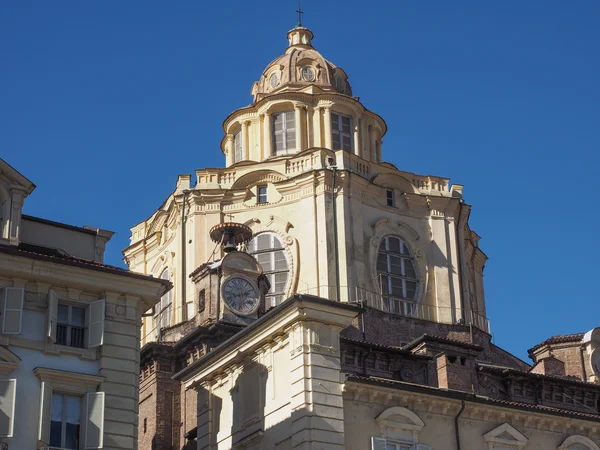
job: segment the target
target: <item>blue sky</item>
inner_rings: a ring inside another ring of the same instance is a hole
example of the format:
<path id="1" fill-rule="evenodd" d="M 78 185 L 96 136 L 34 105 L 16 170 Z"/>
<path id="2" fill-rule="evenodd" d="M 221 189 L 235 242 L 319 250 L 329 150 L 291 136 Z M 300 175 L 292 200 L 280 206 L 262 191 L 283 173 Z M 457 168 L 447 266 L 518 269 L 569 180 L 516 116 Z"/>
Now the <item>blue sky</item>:
<path id="1" fill-rule="evenodd" d="M 450 177 L 453 182 L 465 185 L 464 196 L 473 207 L 471 225 L 482 237 L 480 244 L 490 258 L 485 271 L 487 304 L 496 343 L 526 359 L 526 349 L 551 335 L 584 331 L 600 325 L 600 304 L 597 291 L 600 210 L 597 199 L 600 138 L 599 1 L 482 1 L 303 0 L 304 23 L 315 32 L 314 46 L 348 73 L 354 92 L 368 108 L 382 115 L 390 127 L 383 144 L 384 158 L 403 170 Z M 295 25 L 295 2 L 103 1 L 36 2 L 23 0 L 0 4 L 0 155 L 38 185 L 27 201 L 24 212 L 77 225 L 87 224 L 116 231 L 107 251 L 106 263 L 122 265 L 121 249 L 127 245 L 129 227 L 147 218 L 174 188 L 177 174 L 225 164 L 219 147 L 222 121 L 230 112 L 251 102 L 250 89 L 266 65 L 286 48 L 286 32 Z"/>

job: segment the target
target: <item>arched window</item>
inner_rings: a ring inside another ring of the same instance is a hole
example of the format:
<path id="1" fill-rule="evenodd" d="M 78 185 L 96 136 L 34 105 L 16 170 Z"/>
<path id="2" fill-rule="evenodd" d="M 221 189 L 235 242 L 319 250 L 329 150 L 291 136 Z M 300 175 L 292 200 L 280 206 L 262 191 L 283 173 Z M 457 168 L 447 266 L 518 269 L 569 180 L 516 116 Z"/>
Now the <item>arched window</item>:
<path id="1" fill-rule="evenodd" d="M 276 306 L 286 298 L 286 290 L 289 274 L 289 267 L 284 248 L 280 239 L 276 234 L 267 232 L 256 236 L 247 244 L 247 250 L 261 265 L 265 274 L 269 279 L 271 286 L 270 292 L 266 295 L 266 307 Z"/>
<path id="2" fill-rule="evenodd" d="M 171 325 L 172 303 L 172 289 L 171 289 L 161 297 L 158 314 L 155 318 L 155 326 L 163 328 Z M 166 269 L 161 273 L 160 278 L 166 280 L 170 280 L 170 276 L 169 269 Z"/>
<path id="3" fill-rule="evenodd" d="M 412 257 L 409 249 L 403 240 L 394 236 L 387 236 L 382 241 L 379 248 L 377 260 L 377 270 L 380 292 L 384 299 L 384 303 L 389 309 L 389 311 L 405 315 L 412 315 L 415 313 L 414 306 L 414 302 L 417 289 L 417 277 Z"/>

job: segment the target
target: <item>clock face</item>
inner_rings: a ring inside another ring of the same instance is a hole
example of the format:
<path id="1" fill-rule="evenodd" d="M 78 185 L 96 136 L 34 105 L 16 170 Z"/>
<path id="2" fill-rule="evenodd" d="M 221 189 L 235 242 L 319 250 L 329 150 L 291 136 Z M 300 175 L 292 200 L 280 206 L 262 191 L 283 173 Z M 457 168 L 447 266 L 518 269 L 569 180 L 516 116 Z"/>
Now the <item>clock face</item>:
<path id="1" fill-rule="evenodd" d="M 227 280 L 223 286 L 223 295 L 226 305 L 237 314 L 242 315 L 248 315 L 253 313 L 258 309 L 259 303 L 259 295 L 257 290 L 253 284 L 245 278 L 237 277 L 232 277 Z"/>

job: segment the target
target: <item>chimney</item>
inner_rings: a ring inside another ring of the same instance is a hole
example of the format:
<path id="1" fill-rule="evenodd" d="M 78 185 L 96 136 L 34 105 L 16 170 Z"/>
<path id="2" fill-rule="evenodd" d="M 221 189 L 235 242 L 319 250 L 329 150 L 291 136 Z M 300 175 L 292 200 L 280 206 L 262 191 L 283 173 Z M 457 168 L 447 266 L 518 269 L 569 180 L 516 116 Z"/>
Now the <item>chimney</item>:
<path id="1" fill-rule="evenodd" d="M 472 360 L 464 356 L 457 356 L 442 354 L 437 357 L 436 362 L 437 366 L 438 384 L 440 388 L 468 392 L 473 392 L 472 374 L 473 374 Z"/>
<path id="2" fill-rule="evenodd" d="M 541 359 L 538 361 L 530 371 L 532 373 L 553 376 L 563 377 L 566 375 L 565 368 L 565 363 L 552 356 Z"/>

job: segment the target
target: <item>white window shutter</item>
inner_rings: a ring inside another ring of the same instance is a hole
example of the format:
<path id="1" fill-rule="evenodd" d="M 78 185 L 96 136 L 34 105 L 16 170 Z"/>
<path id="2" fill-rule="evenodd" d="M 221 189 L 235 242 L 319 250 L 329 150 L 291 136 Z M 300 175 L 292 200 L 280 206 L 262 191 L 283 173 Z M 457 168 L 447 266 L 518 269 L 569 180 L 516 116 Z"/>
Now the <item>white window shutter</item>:
<path id="1" fill-rule="evenodd" d="M 48 297 L 48 325 L 47 336 L 53 341 L 51 342 L 56 342 L 57 326 L 58 297 L 54 291 L 50 289 Z"/>
<path id="2" fill-rule="evenodd" d="M 386 439 L 382 438 L 380 438 L 372 437 L 372 450 L 386 450 Z"/>
<path id="3" fill-rule="evenodd" d="M 40 410 L 38 432 L 38 439 L 46 444 L 49 444 L 50 438 L 51 414 L 51 406 L 53 390 L 47 383 L 43 382 L 41 384 L 40 406 Z"/>
<path id="4" fill-rule="evenodd" d="M 0 380 L 0 437 L 13 437 L 15 405 L 16 387 L 17 379 L 11 379 L 9 380 Z"/>
<path id="5" fill-rule="evenodd" d="M 105 300 L 101 299 L 90 304 L 89 313 L 88 345 L 89 348 L 101 346 L 103 343 L 104 323 L 105 313 Z"/>
<path id="6" fill-rule="evenodd" d="M 8 287 L 4 289 L 4 303 L 3 310 L 2 333 L 7 334 L 20 334 L 21 332 L 23 311 L 24 297 L 24 289 L 22 288 Z"/>
<path id="7" fill-rule="evenodd" d="M 103 445 L 104 407 L 105 396 L 104 392 L 93 392 L 86 394 L 86 412 L 85 435 L 84 449 L 101 449 Z"/>

